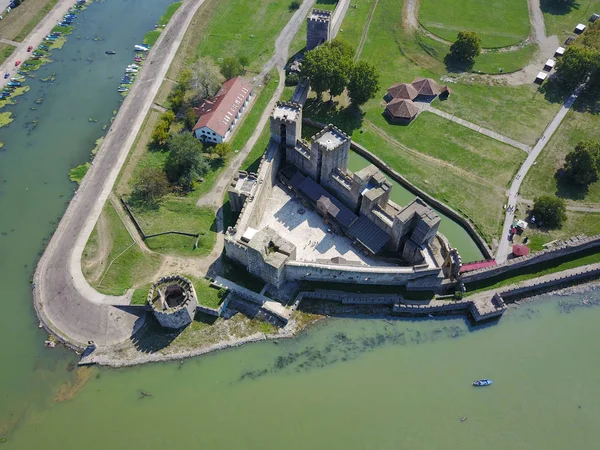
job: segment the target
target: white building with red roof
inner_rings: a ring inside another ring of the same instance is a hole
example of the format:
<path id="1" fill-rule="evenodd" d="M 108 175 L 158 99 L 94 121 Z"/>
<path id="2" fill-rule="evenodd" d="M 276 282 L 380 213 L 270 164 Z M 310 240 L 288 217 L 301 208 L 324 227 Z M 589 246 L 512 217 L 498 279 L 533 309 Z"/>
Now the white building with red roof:
<path id="1" fill-rule="evenodd" d="M 225 142 L 238 122 L 249 102 L 253 93 L 251 85 L 241 77 L 237 77 L 226 81 L 215 96 L 209 99 L 204 99 L 200 105 L 195 110 L 199 117 L 199 119 L 193 129 L 195 137 L 205 142 L 216 143 Z"/>

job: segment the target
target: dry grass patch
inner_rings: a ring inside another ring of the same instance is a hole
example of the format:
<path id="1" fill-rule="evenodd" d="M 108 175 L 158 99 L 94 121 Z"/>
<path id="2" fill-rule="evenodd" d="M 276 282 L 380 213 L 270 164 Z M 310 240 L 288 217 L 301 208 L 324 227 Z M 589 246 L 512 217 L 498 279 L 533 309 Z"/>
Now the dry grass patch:
<path id="1" fill-rule="evenodd" d="M 4 15 L 3 19 L 0 23 L 0 36 L 6 39 L 14 40 L 21 43 L 25 38 L 56 4 L 59 0 L 27 0 L 18 7 L 9 13 Z"/>

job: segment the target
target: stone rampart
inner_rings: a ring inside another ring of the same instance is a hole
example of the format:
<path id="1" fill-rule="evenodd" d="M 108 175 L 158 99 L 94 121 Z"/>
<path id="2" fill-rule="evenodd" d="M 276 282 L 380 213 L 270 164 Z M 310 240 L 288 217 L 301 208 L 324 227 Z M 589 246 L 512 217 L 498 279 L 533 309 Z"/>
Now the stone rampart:
<path id="1" fill-rule="evenodd" d="M 591 249 L 598 248 L 600 251 L 600 235 L 590 237 L 578 236 L 558 243 L 551 249 L 535 252 L 528 255 L 508 260 L 504 263 L 490 267 L 468 272 L 462 275 L 461 280 L 466 284 L 500 275 L 518 271 L 526 267 L 541 263 L 553 259 L 576 254 Z"/>
<path id="2" fill-rule="evenodd" d="M 337 302 L 348 305 L 387 305 L 392 306 L 403 299 L 399 294 L 368 294 L 352 293 L 341 291 L 315 290 L 317 291 L 312 291 L 303 292 L 303 298 L 307 298 L 330 301 Z"/>
<path id="3" fill-rule="evenodd" d="M 366 285 L 375 285 L 380 284 L 401 286 L 406 284 L 409 280 L 439 274 L 441 269 L 424 266 L 399 267 L 356 266 L 332 264 L 323 264 L 314 262 L 296 261 L 288 261 L 285 267 L 285 275 L 287 280 L 308 281 L 321 281 L 333 283 L 352 283 Z"/>
<path id="4" fill-rule="evenodd" d="M 351 148 L 378 168 L 395 181 L 414 194 L 420 197 L 431 206 L 441 211 L 464 228 L 475 242 L 487 260 L 493 258 L 492 252 L 488 245 L 478 233 L 474 226 L 471 222 L 456 211 L 419 188 L 415 186 L 381 159 L 359 144 L 352 141 Z M 323 127 L 326 125 L 308 118 L 303 118 L 303 123 L 316 127 Z"/>
<path id="5" fill-rule="evenodd" d="M 335 10 L 332 17 L 330 26 L 331 32 L 331 39 L 334 39 L 339 31 L 345 15 L 350 4 L 350 0 L 339 0 Z"/>

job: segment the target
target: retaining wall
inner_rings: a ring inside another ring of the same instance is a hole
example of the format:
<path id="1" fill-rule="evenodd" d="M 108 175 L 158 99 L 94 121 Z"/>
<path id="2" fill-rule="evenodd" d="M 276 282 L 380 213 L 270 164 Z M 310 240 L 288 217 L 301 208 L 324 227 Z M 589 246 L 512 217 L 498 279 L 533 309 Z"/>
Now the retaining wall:
<path id="1" fill-rule="evenodd" d="M 461 225 L 469 234 L 487 260 L 493 258 L 492 252 L 488 245 L 478 233 L 471 222 L 456 211 L 419 188 L 415 186 L 386 163 L 378 157 L 356 142 L 352 141 L 351 148 L 381 170 L 392 179 L 414 194 L 420 197 L 430 205 L 441 211 L 450 218 Z M 308 118 L 303 118 L 303 123 L 316 127 L 325 127 L 326 125 Z"/>
<path id="2" fill-rule="evenodd" d="M 548 261 L 553 259 L 576 254 L 591 249 L 598 248 L 600 251 L 600 235 L 590 237 L 580 236 L 563 241 L 553 248 L 529 254 L 529 255 L 509 260 L 504 263 L 490 267 L 467 272 L 461 276 L 461 280 L 466 284 L 482 280 L 506 273 L 515 272 L 526 267 Z"/>

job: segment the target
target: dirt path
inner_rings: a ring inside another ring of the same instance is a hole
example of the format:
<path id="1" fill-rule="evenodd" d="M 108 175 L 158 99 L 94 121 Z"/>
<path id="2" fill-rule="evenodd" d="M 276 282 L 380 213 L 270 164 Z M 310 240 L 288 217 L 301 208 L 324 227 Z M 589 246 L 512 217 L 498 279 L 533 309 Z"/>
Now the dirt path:
<path id="1" fill-rule="evenodd" d="M 370 10 L 366 26 L 364 28 L 357 48 L 355 57 L 355 61 L 358 61 L 363 49 L 365 43 L 368 36 L 368 34 L 373 17 L 378 4 L 379 0 L 375 0 Z M 416 1 L 418 0 L 411 0 Z"/>
<path id="2" fill-rule="evenodd" d="M 414 31 L 418 29 L 419 25 L 417 17 L 418 17 L 419 5 L 419 0 L 407 0 L 404 7 L 403 14 L 403 19 L 404 27 L 406 31 Z"/>

